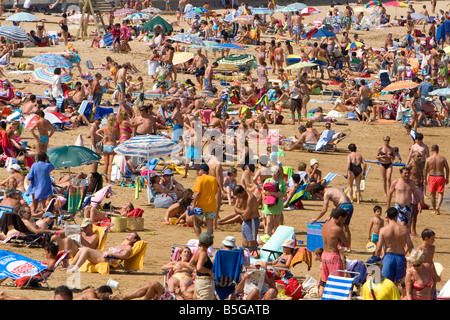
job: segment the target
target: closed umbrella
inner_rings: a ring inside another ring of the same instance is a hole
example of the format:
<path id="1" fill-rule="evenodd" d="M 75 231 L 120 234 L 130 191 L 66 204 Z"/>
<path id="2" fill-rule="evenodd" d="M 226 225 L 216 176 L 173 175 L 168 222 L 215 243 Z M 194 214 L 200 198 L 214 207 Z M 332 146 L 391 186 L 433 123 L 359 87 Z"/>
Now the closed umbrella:
<path id="1" fill-rule="evenodd" d="M 0 36 L 5 38 L 13 42 L 23 43 L 27 43 L 30 42 L 29 38 L 27 34 L 22 28 L 14 26 L 9 25 L 5 25 L 5 26 L 0 27 Z"/>
<path id="2" fill-rule="evenodd" d="M 33 62 L 42 64 L 53 67 L 68 68 L 73 68 L 73 66 L 71 62 L 67 59 L 59 55 L 53 54 L 42 54 L 40 55 L 29 59 Z"/>
<path id="3" fill-rule="evenodd" d="M 66 116 L 58 112 L 44 112 L 45 118 L 47 120 L 52 124 L 56 124 L 70 121 L 70 119 Z M 31 128 L 36 124 L 37 120 L 38 120 L 36 115 L 30 115 L 25 119 L 24 123 L 24 127 L 27 128 Z"/>
<path id="4" fill-rule="evenodd" d="M 34 15 L 30 13 L 26 12 L 21 12 L 13 14 L 7 18 L 6 17 L 6 21 L 21 22 L 30 22 L 39 21 L 40 19 Z"/>
<path id="5" fill-rule="evenodd" d="M 134 156 L 151 158 L 155 158 L 171 154 L 173 150 L 177 144 L 170 139 L 162 136 L 156 135 L 139 135 L 141 136 L 136 136 L 118 145 L 114 150 L 118 154 L 126 156 Z"/>
<path id="6" fill-rule="evenodd" d="M 56 169 L 61 168 L 71 168 L 89 164 L 100 161 L 101 157 L 100 155 L 88 148 L 80 146 L 72 145 L 68 145 L 48 150 L 47 154 L 50 162 Z"/>
<path id="7" fill-rule="evenodd" d="M 39 68 L 34 71 L 33 72 L 31 76 L 32 76 L 34 80 L 39 82 L 45 84 L 51 85 L 53 80 L 54 73 L 55 67 L 49 67 L 47 68 Z M 70 83 L 72 80 L 71 76 L 65 72 L 61 72 L 61 79 L 62 83 Z"/>

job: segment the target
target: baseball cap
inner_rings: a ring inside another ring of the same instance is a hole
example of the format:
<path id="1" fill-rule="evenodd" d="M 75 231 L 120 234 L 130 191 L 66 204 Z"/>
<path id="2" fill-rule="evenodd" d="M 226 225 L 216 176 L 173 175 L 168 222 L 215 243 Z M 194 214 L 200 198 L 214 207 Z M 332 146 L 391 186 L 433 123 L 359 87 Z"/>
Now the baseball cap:
<path id="1" fill-rule="evenodd" d="M 57 218 L 52 214 L 54 213 L 49 212 L 45 212 L 42 217 L 43 218 L 49 217 L 53 219 L 53 218 Z"/>
<path id="2" fill-rule="evenodd" d="M 378 256 L 371 256 L 366 262 L 367 265 L 379 264 L 382 263 L 382 259 Z"/>
<path id="3" fill-rule="evenodd" d="M 199 237 L 199 244 L 202 245 L 209 246 L 213 244 L 214 235 L 211 234 L 207 232 L 203 232 L 205 233 L 201 233 Z"/>
<path id="4" fill-rule="evenodd" d="M 201 166 L 196 167 L 196 170 L 202 170 L 206 172 L 209 172 L 209 167 L 208 165 L 203 163 L 204 164 L 199 165 Z"/>
<path id="5" fill-rule="evenodd" d="M 165 171 L 164 169 L 163 175 L 173 175 L 173 173 L 171 169 L 166 169 Z"/>
<path id="6" fill-rule="evenodd" d="M 425 79 L 428 80 L 432 78 L 430 76 L 426 76 Z"/>
<path id="7" fill-rule="evenodd" d="M 229 247 L 234 247 L 237 245 L 235 244 L 236 240 L 235 237 L 231 236 L 227 236 L 222 242 L 223 245 Z"/>
<path id="8" fill-rule="evenodd" d="M 14 164 L 10 167 L 12 170 L 19 171 L 17 172 L 21 171 L 21 168 L 19 164 Z"/>
<path id="9" fill-rule="evenodd" d="M 87 218 L 83 219 L 83 220 L 80 226 L 82 228 L 89 226 L 87 225 L 91 225 L 93 224 L 92 219 L 88 218 Z"/>

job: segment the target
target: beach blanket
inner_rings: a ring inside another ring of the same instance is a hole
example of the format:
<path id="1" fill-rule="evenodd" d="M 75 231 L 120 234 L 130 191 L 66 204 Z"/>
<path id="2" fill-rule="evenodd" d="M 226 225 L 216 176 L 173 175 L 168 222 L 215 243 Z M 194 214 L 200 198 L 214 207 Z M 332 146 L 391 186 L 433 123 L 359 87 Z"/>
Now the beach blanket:
<path id="1" fill-rule="evenodd" d="M 69 186 L 67 204 L 68 205 L 67 212 L 72 213 L 77 212 L 80 208 L 83 200 L 84 186 L 77 186 L 71 185 Z"/>
<path id="2" fill-rule="evenodd" d="M 325 130 L 321 135 L 316 145 L 315 151 L 320 151 L 324 147 L 330 142 L 332 141 L 333 136 L 335 133 L 335 131 L 333 130 Z"/>
<path id="3" fill-rule="evenodd" d="M 91 206 L 95 208 L 99 207 L 98 206 L 105 197 L 110 197 L 112 194 L 111 185 L 109 185 L 98 191 L 92 196 L 91 201 Z"/>
<path id="4" fill-rule="evenodd" d="M 307 264 L 308 270 L 308 271 L 311 269 L 312 265 L 312 255 L 311 251 L 306 248 L 302 247 L 297 249 L 295 254 L 291 261 L 290 267 L 292 268 L 293 267 L 299 263 L 305 262 Z"/>

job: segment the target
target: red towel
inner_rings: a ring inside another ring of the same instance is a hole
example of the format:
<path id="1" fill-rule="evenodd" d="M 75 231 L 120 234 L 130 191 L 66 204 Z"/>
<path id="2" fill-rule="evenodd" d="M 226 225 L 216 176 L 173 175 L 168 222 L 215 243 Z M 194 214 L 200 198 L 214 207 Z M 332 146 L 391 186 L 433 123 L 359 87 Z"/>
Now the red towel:
<path id="1" fill-rule="evenodd" d="M 133 210 L 128 213 L 127 212 L 127 217 L 142 217 L 144 211 L 142 209 L 138 208 L 137 208 Z"/>

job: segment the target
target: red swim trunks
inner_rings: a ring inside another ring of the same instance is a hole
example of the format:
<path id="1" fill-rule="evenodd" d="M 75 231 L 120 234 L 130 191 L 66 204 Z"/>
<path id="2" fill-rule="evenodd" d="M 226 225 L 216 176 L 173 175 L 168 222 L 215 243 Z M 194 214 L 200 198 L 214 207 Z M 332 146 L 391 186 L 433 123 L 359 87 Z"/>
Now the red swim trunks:
<path id="1" fill-rule="evenodd" d="M 443 176 L 429 176 L 429 192 L 431 193 L 435 193 L 435 192 L 439 193 L 443 193 L 445 188 L 445 177 Z"/>
<path id="2" fill-rule="evenodd" d="M 335 253 L 323 252 L 322 255 L 322 259 L 321 264 L 322 268 L 321 273 L 321 280 L 325 282 L 326 282 L 329 275 L 333 272 L 337 270 L 344 270 L 343 262 L 339 253 Z M 340 276 L 339 272 L 338 274 L 337 272 L 336 276 Z"/>

